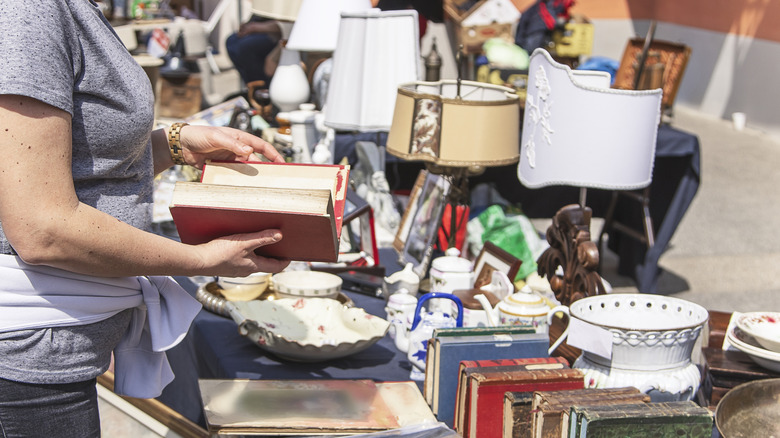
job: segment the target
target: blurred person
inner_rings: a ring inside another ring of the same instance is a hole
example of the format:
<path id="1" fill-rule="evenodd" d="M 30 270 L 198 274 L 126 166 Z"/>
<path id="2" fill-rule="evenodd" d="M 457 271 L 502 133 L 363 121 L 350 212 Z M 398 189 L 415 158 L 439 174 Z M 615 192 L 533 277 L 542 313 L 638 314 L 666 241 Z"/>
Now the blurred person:
<path id="1" fill-rule="evenodd" d="M 168 276 L 247 276 L 257 271 L 280 272 L 290 262 L 256 256 L 254 249 L 283 239 L 278 229 L 230 236 L 199 245 L 188 245 L 151 233 L 154 176 L 177 163 L 202 167 L 206 160 L 248 160 L 255 152 L 275 162 L 284 162 L 273 146 L 252 135 L 229 128 L 175 124 L 165 129 L 154 129 L 153 94 L 148 77 L 129 54 L 93 0 L 0 0 L 0 50 L 5 54 L 0 73 L 0 151 L 5 159 L 0 164 L 0 433 L 4 437 L 100 437 L 96 378 L 109 368 L 113 352 L 116 373 L 115 392 L 136 397 L 156 397 L 173 377 L 164 352 L 181 340 L 201 305 Z"/>

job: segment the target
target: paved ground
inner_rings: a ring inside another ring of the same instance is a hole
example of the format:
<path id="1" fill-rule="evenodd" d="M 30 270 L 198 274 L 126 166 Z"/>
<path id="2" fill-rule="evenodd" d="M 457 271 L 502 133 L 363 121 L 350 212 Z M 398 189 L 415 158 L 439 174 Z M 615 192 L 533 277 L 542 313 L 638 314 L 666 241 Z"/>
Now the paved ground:
<path id="1" fill-rule="evenodd" d="M 706 116 L 678 107 L 672 124 L 678 128 L 695 134 L 699 137 L 702 153 L 702 179 L 699 191 L 672 239 L 670 246 L 659 261 L 665 271 L 659 281 L 659 292 L 698 303 L 711 310 L 736 311 L 769 310 L 780 311 L 780 201 L 780 140 L 748 127 L 742 131 L 736 131 L 730 122 Z M 614 254 L 603 254 L 607 267 L 603 276 L 613 285 L 616 292 L 637 292 L 631 280 L 617 275 L 614 270 Z M 592 228 L 593 235 L 597 235 L 601 222 L 595 221 Z"/>

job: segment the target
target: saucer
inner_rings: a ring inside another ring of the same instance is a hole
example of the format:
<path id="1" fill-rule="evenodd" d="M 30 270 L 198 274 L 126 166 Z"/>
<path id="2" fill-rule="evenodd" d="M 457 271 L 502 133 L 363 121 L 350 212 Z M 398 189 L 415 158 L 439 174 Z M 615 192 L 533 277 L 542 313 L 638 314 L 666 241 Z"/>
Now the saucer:
<path id="1" fill-rule="evenodd" d="M 763 348 L 752 336 L 735 326 L 726 334 L 728 342 L 736 348 L 749 356 L 754 362 L 763 367 L 776 372 L 780 372 L 780 354 Z"/>
<path id="2" fill-rule="evenodd" d="M 750 312 L 742 314 L 736 319 L 735 323 L 743 332 L 748 334 L 754 338 L 763 348 L 776 353 L 780 353 L 780 312 L 762 312 Z"/>

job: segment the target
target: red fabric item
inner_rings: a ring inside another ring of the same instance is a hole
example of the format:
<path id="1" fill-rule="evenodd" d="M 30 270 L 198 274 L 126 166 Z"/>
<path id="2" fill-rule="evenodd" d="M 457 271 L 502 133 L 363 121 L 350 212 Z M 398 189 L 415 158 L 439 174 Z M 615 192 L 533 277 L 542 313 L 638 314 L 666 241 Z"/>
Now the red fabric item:
<path id="1" fill-rule="evenodd" d="M 458 205 L 456 208 L 456 224 L 455 247 L 462 252 L 463 250 L 466 232 L 466 227 L 468 220 L 470 208 L 465 205 Z M 446 251 L 449 247 L 449 238 L 452 225 L 452 219 L 451 214 L 452 208 L 452 204 L 446 204 L 442 216 L 441 226 L 438 231 L 438 241 L 439 247 L 442 251 Z"/>

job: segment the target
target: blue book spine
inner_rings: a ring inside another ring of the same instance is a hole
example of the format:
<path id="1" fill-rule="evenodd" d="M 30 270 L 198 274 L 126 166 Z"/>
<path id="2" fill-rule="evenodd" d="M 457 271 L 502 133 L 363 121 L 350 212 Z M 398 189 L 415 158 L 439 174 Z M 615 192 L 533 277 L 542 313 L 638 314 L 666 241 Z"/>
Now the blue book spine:
<path id="1" fill-rule="evenodd" d="M 510 359 L 517 358 L 533 358 L 548 357 L 549 339 L 548 334 L 532 334 L 517 335 L 513 340 L 501 341 L 457 342 L 456 338 L 440 338 L 438 398 L 436 413 L 437 419 L 454 428 L 454 413 L 456 401 L 460 362 L 466 360 Z"/>

